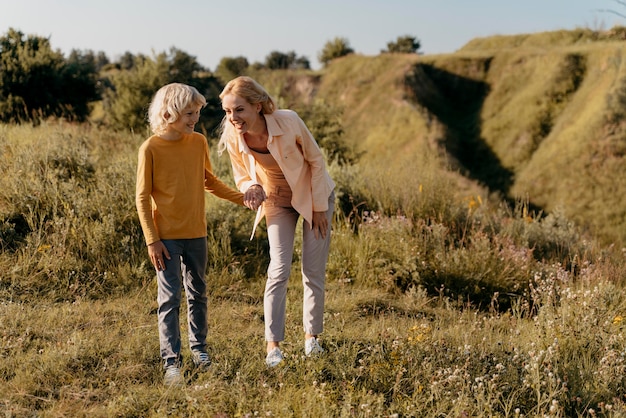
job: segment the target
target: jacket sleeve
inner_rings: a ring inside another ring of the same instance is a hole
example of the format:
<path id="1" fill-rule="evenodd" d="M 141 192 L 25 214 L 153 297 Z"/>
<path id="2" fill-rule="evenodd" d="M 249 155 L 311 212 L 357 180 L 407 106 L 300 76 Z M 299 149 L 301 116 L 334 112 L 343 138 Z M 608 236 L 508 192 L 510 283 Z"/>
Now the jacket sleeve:
<path id="1" fill-rule="evenodd" d="M 227 147 L 231 163 L 234 180 L 237 187 L 240 191 L 244 192 L 250 187 L 254 184 L 258 184 L 256 180 L 252 178 L 252 176 L 247 167 L 243 159 L 243 154 L 238 152 L 234 149 L 232 144 L 229 144 Z"/>
<path id="2" fill-rule="evenodd" d="M 309 165 L 311 169 L 311 184 L 313 203 L 313 211 L 319 212 L 328 210 L 328 198 L 332 192 L 334 185 L 327 172 L 325 157 L 313 136 L 305 124 L 300 117 L 296 115 L 298 131 L 296 135 L 296 141 L 301 146 L 304 159 Z"/>

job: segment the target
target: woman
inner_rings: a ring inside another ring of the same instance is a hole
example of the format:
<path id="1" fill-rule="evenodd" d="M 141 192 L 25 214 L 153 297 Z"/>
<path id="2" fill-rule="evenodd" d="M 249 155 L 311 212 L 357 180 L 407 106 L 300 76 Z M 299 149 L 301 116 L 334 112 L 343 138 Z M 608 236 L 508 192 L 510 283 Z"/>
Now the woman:
<path id="1" fill-rule="evenodd" d="M 323 328 L 325 273 L 330 241 L 330 228 L 334 206 L 334 184 L 327 171 L 324 157 L 317 143 L 299 116 L 291 110 L 277 110 L 274 101 L 263 87 L 250 77 L 238 77 L 228 83 L 220 95 L 225 116 L 222 125 L 222 133 L 218 148 L 220 153 L 226 149 L 229 154 L 237 187 L 244 193 L 244 205 L 258 211 L 253 230 L 264 216 L 266 220 L 270 252 L 270 261 L 264 297 L 265 333 L 267 354 L 266 363 L 270 368 L 277 365 L 284 359 L 279 345 L 284 339 L 287 284 L 291 268 L 296 226 L 299 217 L 303 216 L 302 263 L 302 279 L 304 288 L 303 309 L 303 322 L 305 337 L 305 352 L 307 356 L 321 354 L 323 350 L 317 339 Z"/>

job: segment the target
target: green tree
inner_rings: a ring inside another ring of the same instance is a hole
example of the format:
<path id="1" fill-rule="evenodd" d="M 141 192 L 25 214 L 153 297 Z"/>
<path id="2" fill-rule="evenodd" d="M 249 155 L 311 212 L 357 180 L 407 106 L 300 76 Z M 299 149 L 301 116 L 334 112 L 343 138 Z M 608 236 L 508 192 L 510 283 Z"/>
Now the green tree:
<path id="1" fill-rule="evenodd" d="M 222 58 L 217 66 L 215 71 L 215 75 L 222 83 L 226 83 L 230 80 L 240 75 L 244 75 L 249 66 L 249 62 L 246 58 L 242 56 L 236 57 L 226 57 Z"/>
<path id="2" fill-rule="evenodd" d="M 188 81 L 198 77 L 199 74 L 207 70 L 199 64 L 195 57 L 179 49 L 173 47 L 170 50 L 168 59 L 170 66 L 170 77 L 173 79 L 188 80 Z"/>
<path id="3" fill-rule="evenodd" d="M 350 47 L 349 42 L 346 38 L 337 37 L 332 40 L 328 41 L 324 46 L 322 50 L 318 55 L 318 60 L 325 66 L 329 64 L 334 59 L 354 53 L 354 50 Z"/>
<path id="4" fill-rule="evenodd" d="M 399 36 L 395 42 L 391 42 L 387 43 L 387 50 L 380 51 L 384 53 L 386 52 L 393 53 L 416 53 L 421 46 L 420 41 L 415 37 L 408 35 L 403 36 Z"/>
<path id="5" fill-rule="evenodd" d="M 89 116 L 90 112 L 89 104 L 97 100 L 99 100 L 100 96 L 97 91 L 98 75 L 98 66 L 100 65 L 102 57 L 97 58 L 93 51 L 82 52 L 77 50 L 72 50 L 67 59 L 61 75 L 61 84 L 65 86 L 71 86 L 71 89 L 64 89 L 59 94 L 58 99 L 75 115 L 80 115 L 77 119 L 84 120 Z"/>
<path id="6" fill-rule="evenodd" d="M 88 103 L 97 97 L 96 87 L 97 77 L 93 57 L 74 51 L 67 62 L 60 51 L 51 49 L 49 39 L 37 36 L 26 36 L 21 32 L 11 28 L 4 36 L 0 37 L 0 121 L 13 123 L 26 122 L 34 122 L 51 117 L 58 117 L 80 121 L 86 120 L 89 114 Z"/>
<path id="7" fill-rule="evenodd" d="M 265 63 L 266 68 L 271 70 L 284 69 L 310 69 L 310 64 L 306 57 L 297 57 L 295 51 L 291 51 L 287 53 L 283 53 L 278 51 L 273 51 L 266 56 Z"/>
<path id="8" fill-rule="evenodd" d="M 99 51 L 95 57 L 96 69 L 99 72 L 101 69 L 110 64 L 110 61 L 108 57 L 103 51 Z"/>
<path id="9" fill-rule="evenodd" d="M 168 83 L 177 82 L 188 84 L 197 88 L 207 99 L 207 105 L 201 114 L 199 128 L 206 133 L 215 130 L 222 117 L 222 112 L 218 97 L 221 86 L 218 80 L 210 74 L 197 62 L 196 58 L 173 47 L 168 54 L 163 52 L 153 58 L 143 57 L 134 60 L 134 65 L 130 70 L 116 72 L 110 76 L 109 87 L 104 94 L 104 107 L 107 121 L 112 128 L 122 130 L 141 131 L 147 129 L 147 110 L 153 95 L 159 88 Z"/>
<path id="10" fill-rule="evenodd" d="M 135 65 L 135 56 L 131 52 L 127 51 L 125 53 L 120 56 L 117 62 L 119 66 L 120 69 L 124 70 L 128 70 L 132 69 Z"/>
<path id="11" fill-rule="evenodd" d="M 149 58 L 135 65 L 131 69 L 119 72 L 111 76 L 110 82 L 113 87 L 105 91 L 103 104 L 109 125 L 115 129 L 123 130 L 140 131 L 146 127 L 146 121 L 147 111 L 151 98 L 159 87 L 169 82 L 169 66 L 165 54 L 160 54 L 154 60 Z"/>
<path id="12" fill-rule="evenodd" d="M 310 61 L 304 56 L 299 56 L 301 57 L 297 57 L 292 65 L 293 70 L 294 69 L 310 69 Z"/>

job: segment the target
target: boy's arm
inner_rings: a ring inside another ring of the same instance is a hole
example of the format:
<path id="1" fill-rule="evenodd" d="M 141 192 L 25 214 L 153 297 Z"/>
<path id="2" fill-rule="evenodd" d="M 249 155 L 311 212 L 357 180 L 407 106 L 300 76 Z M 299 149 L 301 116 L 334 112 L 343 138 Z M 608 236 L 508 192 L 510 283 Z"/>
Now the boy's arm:
<path id="1" fill-rule="evenodd" d="M 139 150 L 136 184 L 136 205 L 140 222 L 146 243 L 148 245 L 160 240 L 152 215 L 151 190 L 152 192 L 152 159 L 143 147 Z"/>
<path id="2" fill-rule="evenodd" d="M 205 154 L 205 167 L 204 186 L 205 190 L 215 195 L 216 196 L 236 204 L 243 206 L 243 193 L 232 188 L 225 184 L 212 172 L 212 167 L 208 151 L 208 145 Z"/>
<path id="3" fill-rule="evenodd" d="M 224 183 L 214 175 L 208 168 L 205 172 L 205 177 L 204 186 L 205 190 L 215 195 L 216 196 L 229 201 L 236 204 L 243 206 L 243 193 L 240 192 L 230 187 Z"/>

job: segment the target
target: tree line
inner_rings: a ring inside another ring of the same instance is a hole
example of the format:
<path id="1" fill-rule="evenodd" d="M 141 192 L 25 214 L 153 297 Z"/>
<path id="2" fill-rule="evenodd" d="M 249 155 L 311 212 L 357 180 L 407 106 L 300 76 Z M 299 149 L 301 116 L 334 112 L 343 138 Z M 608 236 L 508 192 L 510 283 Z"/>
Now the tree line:
<path id="1" fill-rule="evenodd" d="M 175 47 L 150 57 L 142 54 L 125 53 L 113 62 L 102 52 L 72 50 L 66 58 L 59 50 L 53 49 L 49 38 L 26 34 L 12 28 L 0 38 L 0 123 L 36 123 L 51 118 L 58 118 L 74 122 L 84 122 L 90 118 L 95 103 L 100 103 L 102 107 L 100 122 L 113 129 L 132 130 L 145 129 L 145 118 L 146 108 L 152 95 L 160 86 L 172 82 L 179 82 L 193 85 L 207 97 L 208 103 L 200 122 L 200 128 L 209 131 L 215 128 L 221 119 L 222 115 L 218 94 L 227 81 L 252 69 L 278 70 L 283 69 L 310 69 L 310 63 L 307 57 L 297 55 L 294 51 L 287 52 L 273 51 L 267 55 L 264 62 L 249 63 L 245 57 L 223 57 L 213 72 L 201 65 L 194 57 Z M 324 67 L 335 59 L 355 52 L 347 39 L 338 37 L 327 42 L 317 56 Z M 421 43 L 414 36 L 399 36 L 396 41 L 390 42 L 382 53 L 417 53 Z"/>

